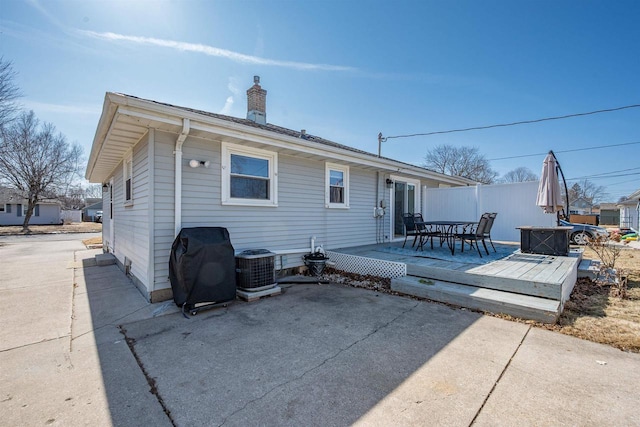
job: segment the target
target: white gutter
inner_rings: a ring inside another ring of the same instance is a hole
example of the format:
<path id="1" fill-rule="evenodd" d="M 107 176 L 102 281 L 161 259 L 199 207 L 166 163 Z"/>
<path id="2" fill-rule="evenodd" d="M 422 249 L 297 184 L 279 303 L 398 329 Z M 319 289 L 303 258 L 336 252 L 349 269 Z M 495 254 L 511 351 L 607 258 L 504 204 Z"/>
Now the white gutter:
<path id="1" fill-rule="evenodd" d="M 190 131 L 190 119 L 184 117 L 183 122 L 183 128 L 176 141 L 175 149 L 174 153 L 175 157 L 175 177 L 174 184 L 175 188 L 174 203 L 175 237 L 178 235 L 182 227 L 182 221 L 181 217 L 182 209 L 181 203 L 182 199 L 182 147 Z"/>

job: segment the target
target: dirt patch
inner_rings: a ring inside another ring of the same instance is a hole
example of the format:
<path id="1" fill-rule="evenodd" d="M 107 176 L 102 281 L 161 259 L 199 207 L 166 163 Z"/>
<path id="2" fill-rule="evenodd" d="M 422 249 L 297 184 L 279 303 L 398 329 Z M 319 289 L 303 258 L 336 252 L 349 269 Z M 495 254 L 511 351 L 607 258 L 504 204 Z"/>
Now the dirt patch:
<path id="1" fill-rule="evenodd" d="M 72 223 L 61 225 L 30 225 L 28 232 L 22 232 L 22 226 L 0 226 L 0 235 L 17 235 L 50 234 L 77 233 L 81 233 L 102 232 L 102 224 L 93 222 L 81 222 L 77 223 Z"/>
<path id="2" fill-rule="evenodd" d="M 541 327 L 596 342 L 610 345 L 622 350 L 640 353 L 640 250 L 626 249 L 621 252 L 616 264 L 616 270 L 623 270 L 627 277 L 626 297 L 621 299 L 619 289 L 610 284 L 597 283 L 589 279 L 580 279 L 574 288 L 569 301 L 565 305 L 565 309 L 557 324 L 553 325 L 541 325 Z M 597 260 L 597 255 L 586 247 L 584 257 L 590 259 Z"/>
<path id="3" fill-rule="evenodd" d="M 394 293 L 391 290 L 391 280 L 389 279 L 375 276 L 355 274 L 356 273 L 339 272 L 331 268 L 327 268 L 325 274 L 321 277 L 331 283 L 340 284 L 344 284 L 355 287 L 362 288 L 389 293 Z"/>

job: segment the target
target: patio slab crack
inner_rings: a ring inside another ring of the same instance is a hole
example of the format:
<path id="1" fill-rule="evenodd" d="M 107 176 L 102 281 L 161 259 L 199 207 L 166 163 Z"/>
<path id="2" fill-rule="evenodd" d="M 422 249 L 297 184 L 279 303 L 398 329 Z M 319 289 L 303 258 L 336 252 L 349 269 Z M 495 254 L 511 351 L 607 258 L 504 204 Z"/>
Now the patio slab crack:
<path id="1" fill-rule="evenodd" d="M 127 336 L 127 330 L 122 324 L 118 327 L 120 332 L 124 337 L 127 345 L 130 351 L 144 376 L 149 386 L 149 392 L 155 397 L 162 408 L 169 421 L 174 427 L 177 425 L 168 407 L 163 398 L 158 391 L 156 381 L 149 373 L 135 349 L 135 339 L 131 337 Z"/>
<path id="2" fill-rule="evenodd" d="M 223 419 L 223 422 L 218 425 L 218 427 L 222 427 L 230 419 L 247 408 L 251 404 L 261 400 L 277 390 L 303 378 L 310 373 L 317 370 L 350 349 L 366 340 L 381 330 L 386 328 L 406 314 L 410 312 L 420 305 L 420 302 L 416 302 L 413 306 L 401 312 L 396 316 L 390 320 L 374 329 L 367 334 L 353 342 L 344 348 L 339 349 L 336 353 L 326 358 L 318 364 L 308 369 L 301 374 L 271 388 L 260 396 L 248 401 L 242 406 Z"/>
<path id="3" fill-rule="evenodd" d="M 482 411 L 488 400 L 492 394 L 506 372 L 514 358 L 518 352 L 532 328 L 532 326 L 529 326 L 510 358 L 495 382 L 493 386 L 483 401 L 480 407 L 473 418 L 469 424 L 469 426 L 473 426 L 475 424 L 476 420 Z"/>

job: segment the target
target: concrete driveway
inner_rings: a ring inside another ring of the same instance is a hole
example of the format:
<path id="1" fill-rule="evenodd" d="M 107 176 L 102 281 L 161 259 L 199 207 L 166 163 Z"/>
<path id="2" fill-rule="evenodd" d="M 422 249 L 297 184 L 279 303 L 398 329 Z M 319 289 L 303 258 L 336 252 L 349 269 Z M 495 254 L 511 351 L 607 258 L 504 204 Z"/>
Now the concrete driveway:
<path id="1" fill-rule="evenodd" d="M 640 356 L 520 324 L 428 302 L 336 285 L 289 285 L 281 295 L 250 303 L 238 302 L 226 308 L 205 311 L 187 320 L 169 304 L 149 305 L 115 266 L 96 267 L 90 258 L 97 252 L 84 250 L 78 241 L 36 242 L 31 240 L 0 245 L 0 256 L 13 262 L 0 278 L 0 294 L 3 302 L 0 321 L 11 326 L 1 331 L 0 372 L 0 425 L 278 425 L 543 425 L 637 425 L 637 397 L 640 391 Z M 40 312 L 26 319 L 20 303 L 26 300 Z"/>

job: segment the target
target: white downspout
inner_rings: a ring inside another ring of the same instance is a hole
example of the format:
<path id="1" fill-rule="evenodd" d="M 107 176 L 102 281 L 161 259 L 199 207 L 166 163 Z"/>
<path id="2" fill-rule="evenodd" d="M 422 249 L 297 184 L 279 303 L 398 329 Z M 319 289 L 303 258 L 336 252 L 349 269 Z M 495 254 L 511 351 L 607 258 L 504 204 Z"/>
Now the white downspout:
<path id="1" fill-rule="evenodd" d="M 181 217 L 182 209 L 181 203 L 182 197 L 182 147 L 190 131 L 190 120 L 187 118 L 183 118 L 183 128 L 176 141 L 174 154 L 175 158 L 175 177 L 174 184 L 175 184 L 174 201 L 175 236 L 177 236 L 182 227 L 182 221 Z"/>

